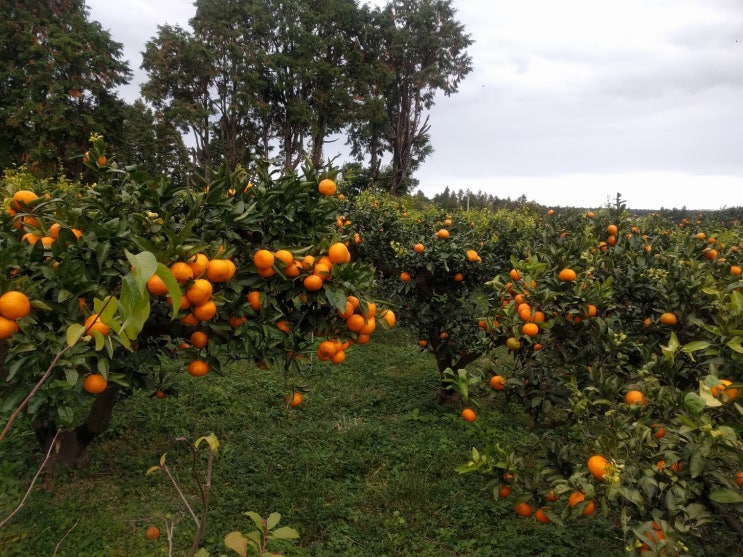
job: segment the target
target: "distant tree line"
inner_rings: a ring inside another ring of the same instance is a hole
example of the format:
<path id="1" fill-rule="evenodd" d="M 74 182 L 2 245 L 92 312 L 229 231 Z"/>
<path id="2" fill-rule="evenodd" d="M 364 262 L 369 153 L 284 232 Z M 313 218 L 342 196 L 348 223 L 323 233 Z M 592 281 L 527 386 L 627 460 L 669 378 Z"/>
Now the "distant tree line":
<path id="1" fill-rule="evenodd" d="M 123 160 L 137 162 L 143 169 L 160 170 L 180 178 L 188 156 L 195 170 L 208 181 L 210 168 L 223 163 L 232 168 L 269 157 L 289 171 L 308 158 L 318 167 L 324 163 L 324 149 L 329 141 L 346 140 L 351 156 L 367 168 L 370 180 L 395 194 L 411 190 L 414 171 L 431 152 L 429 113 L 437 94 L 452 95 L 472 68 L 467 49 L 473 42 L 456 19 L 451 0 L 392 0 L 381 9 L 352 0 L 197 0 L 189 29 L 163 24 L 145 47 L 141 67 L 148 73 L 141 100 L 129 106 L 115 95 L 116 87 L 130 81 L 132 71 L 122 57 L 122 47 L 96 22 L 91 22 L 84 0 L 0 0 L 4 16 L 0 29 L 0 130 L 6 140 L 0 148 L 0 166 L 25 163 L 40 173 L 58 172 L 61 168 L 74 175 L 83 170 L 73 157 L 83 151 L 92 132 L 104 133 Z"/>

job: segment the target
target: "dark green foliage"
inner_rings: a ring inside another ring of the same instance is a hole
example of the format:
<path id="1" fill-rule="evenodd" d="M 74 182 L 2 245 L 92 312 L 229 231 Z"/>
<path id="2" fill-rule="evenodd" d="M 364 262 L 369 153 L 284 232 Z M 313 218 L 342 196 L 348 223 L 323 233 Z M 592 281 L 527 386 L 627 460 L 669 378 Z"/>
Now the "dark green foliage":
<path id="1" fill-rule="evenodd" d="M 88 139 L 92 133 L 106 131 L 110 141 L 116 145 L 120 145 L 124 105 L 112 91 L 129 80 L 130 71 L 126 63 L 121 60 L 122 49 L 99 24 L 88 20 L 88 12 L 83 0 L 52 1 L 48 0 L 3 0 L 0 5 L 3 16 L 0 26 L 0 133 L 3 138 L 0 147 L 0 168 L 25 164 L 40 174 L 49 175 L 63 171 L 73 177 L 84 169 L 78 157 L 86 150 Z"/>

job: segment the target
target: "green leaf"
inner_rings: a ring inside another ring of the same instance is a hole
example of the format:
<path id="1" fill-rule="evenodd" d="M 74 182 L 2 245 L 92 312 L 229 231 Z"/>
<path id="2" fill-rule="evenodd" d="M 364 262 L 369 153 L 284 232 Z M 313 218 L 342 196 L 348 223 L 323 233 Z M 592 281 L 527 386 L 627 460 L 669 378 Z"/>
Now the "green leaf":
<path id="1" fill-rule="evenodd" d="M 216 453 L 219 447 L 219 442 L 215 434 L 213 433 L 207 436 L 203 436 L 196 440 L 194 444 L 195 448 L 198 448 L 202 441 L 207 442 L 212 453 Z"/>
<path id="2" fill-rule="evenodd" d="M 694 341 L 684 345 L 681 349 L 682 352 L 687 353 L 690 357 L 692 361 L 695 361 L 691 353 L 698 351 L 703 350 L 709 347 L 711 343 L 704 341 Z"/>
<path id="3" fill-rule="evenodd" d="M 266 526 L 268 530 L 272 530 L 281 520 L 281 514 L 276 512 L 272 512 L 266 520 Z"/>
<path id="4" fill-rule="evenodd" d="M 709 498 L 714 501 L 719 503 L 728 504 L 732 504 L 743 503 L 743 494 L 740 493 L 731 489 L 721 488 L 710 492 Z"/>
<path id="5" fill-rule="evenodd" d="M 156 471 L 158 471 L 162 468 L 161 467 L 156 465 L 157 466 L 152 466 L 147 470 L 145 475 L 147 476 L 150 475 Z"/>
<path id="6" fill-rule="evenodd" d="M 241 557 L 247 557 L 248 539 L 243 534 L 238 531 L 233 531 L 225 536 L 224 541 L 226 547 L 236 552 Z"/>
<path id="7" fill-rule="evenodd" d="M 253 511 L 248 511 L 244 513 L 244 514 L 251 518 L 251 519 L 259 530 L 262 532 L 265 531 L 265 525 L 262 517 L 257 513 Z"/>
<path id="8" fill-rule="evenodd" d="M 685 395 L 684 400 L 684 404 L 688 410 L 694 414 L 699 415 L 703 411 L 705 407 L 705 401 L 697 393 L 690 392 Z"/>
<path id="9" fill-rule="evenodd" d="M 727 347 L 734 351 L 738 353 L 743 353 L 743 347 L 742 345 L 743 341 L 743 337 L 737 336 L 730 339 L 726 344 Z"/>
<path id="10" fill-rule="evenodd" d="M 295 539 L 299 538 L 299 534 L 296 530 L 292 528 L 287 526 L 283 526 L 271 532 L 270 537 L 274 539 Z"/>
<path id="11" fill-rule="evenodd" d="M 67 346 L 72 346 L 77 343 L 85 331 L 85 327 L 81 324 L 76 323 L 70 325 L 67 329 L 66 335 L 67 341 Z"/>
<path id="12" fill-rule="evenodd" d="M 125 249 L 125 254 L 131 266 L 130 274 L 135 278 L 138 290 L 142 293 L 146 292 L 146 284 L 150 277 L 156 272 L 158 264 L 154 255 L 150 252 L 145 251 L 135 255 Z"/>
<path id="13" fill-rule="evenodd" d="M 79 377 L 79 374 L 76 369 L 65 369 L 65 373 L 67 382 L 70 386 L 74 386 L 77 382 Z"/>
<path id="14" fill-rule="evenodd" d="M 182 297 L 180 286 L 169 268 L 162 263 L 158 263 L 156 273 L 163 281 L 166 285 L 168 289 L 168 295 L 170 296 L 173 310 L 172 315 L 172 319 L 176 318 L 178 313 Z"/>
<path id="15" fill-rule="evenodd" d="M 690 460 L 690 474 L 692 478 L 696 478 L 701 474 L 704 469 L 706 463 L 706 459 L 704 454 L 700 450 L 696 450 L 696 451 L 692 453 Z"/>

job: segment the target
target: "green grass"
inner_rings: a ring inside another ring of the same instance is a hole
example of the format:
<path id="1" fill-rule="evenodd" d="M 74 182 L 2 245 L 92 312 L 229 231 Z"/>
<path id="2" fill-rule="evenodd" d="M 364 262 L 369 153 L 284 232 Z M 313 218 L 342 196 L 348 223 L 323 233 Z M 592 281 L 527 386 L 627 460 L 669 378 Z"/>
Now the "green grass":
<path id="1" fill-rule="evenodd" d="M 187 551 L 196 528 L 163 473 L 144 474 L 164 454 L 197 508 L 188 450 L 174 439 L 183 435 L 190 440 L 214 432 L 222 443 L 215 464 L 210 512 L 202 545 L 214 556 L 228 554 L 222 540 L 230 530 L 250 531 L 252 523 L 242 513 L 251 509 L 264 516 L 275 511 L 283 514 L 281 523 L 298 529 L 299 541 L 273 546 L 291 556 L 437 556 L 566 556 L 585 553 L 598 557 L 624 554 L 620 536 L 598 515 L 562 528 L 515 517 L 512 501 L 494 501 L 483 476 L 457 474 L 453 469 L 465 461 L 474 442 L 473 427 L 459 418 L 459 406 L 441 406 L 434 397 L 439 378 L 430 355 L 418 353 L 413 341 L 397 331 L 376 333 L 371 344 L 351 349 L 343 366 L 319 364 L 305 370 L 293 383 L 306 389 L 303 405 L 288 410 L 282 401 L 291 386 L 279 372 L 259 370 L 240 362 L 229 367 L 225 377 L 183 378 L 179 396 L 159 400 L 143 393 L 120 403 L 112 429 L 91 447 L 89 465 L 74 470 L 57 468 L 52 477 L 43 477 L 18 515 L 0 533 L 0 556 L 52 555 L 65 556 L 167 556 L 167 540 L 145 541 L 146 526 L 158 524 L 164 535 L 166 518 L 175 524 L 175 556 Z M 0 514 L 4 517 L 19 502 L 42 457 L 27 424 L 17 423 L 10 438 L 0 446 Z M 524 434 L 511 408 L 489 413 L 487 418 L 505 438 Z"/>

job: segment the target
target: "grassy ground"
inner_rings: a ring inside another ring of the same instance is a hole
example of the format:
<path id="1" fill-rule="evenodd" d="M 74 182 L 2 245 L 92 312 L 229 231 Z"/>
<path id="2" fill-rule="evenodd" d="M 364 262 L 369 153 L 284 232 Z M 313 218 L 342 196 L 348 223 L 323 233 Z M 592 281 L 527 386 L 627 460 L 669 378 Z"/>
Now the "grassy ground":
<path id="1" fill-rule="evenodd" d="M 370 345 L 353 348 L 343 366 L 315 365 L 297 380 L 307 389 L 303 405 L 288 410 L 282 402 L 290 387 L 281 375 L 238 363 L 224 377 L 184 378 L 180 396 L 161 400 L 143 395 L 121 402 L 113 428 L 91 448 L 88 467 L 57 470 L 34 490 L 20 513 L 0 532 L 0 556 L 131 556 L 167 556 L 168 540 L 145 541 L 144 530 L 153 523 L 165 531 L 165 519 L 175 522 L 175 556 L 189 548 L 195 528 L 164 474 L 144 475 L 166 451 L 168 463 L 177 473 L 190 499 L 197 505 L 188 452 L 174 438 L 216 434 L 222 444 L 215 465 L 211 506 L 203 545 L 214 556 L 228 553 L 222 540 L 230 530 L 250 531 L 251 521 L 241 513 L 252 510 L 265 516 L 274 511 L 282 514 L 281 524 L 295 527 L 302 537 L 296 542 L 273 546 L 291 556 L 409 556 L 466 557 L 499 555 L 520 556 L 623 555 L 623 543 L 599 516 L 562 528 L 516 517 L 510 501 L 494 501 L 482 477 L 456 475 L 454 468 L 466 460 L 472 444 L 471 427 L 458 416 L 459 407 L 439 405 L 434 399 L 438 379 L 433 360 L 415 350 L 414 343 L 397 331 L 378 333 Z M 0 516 L 5 517 L 21 498 L 42 457 L 25 423 L 16 425 L 11 438 L 0 446 Z M 503 437 L 523 434 L 514 408 L 492 415 Z"/>

